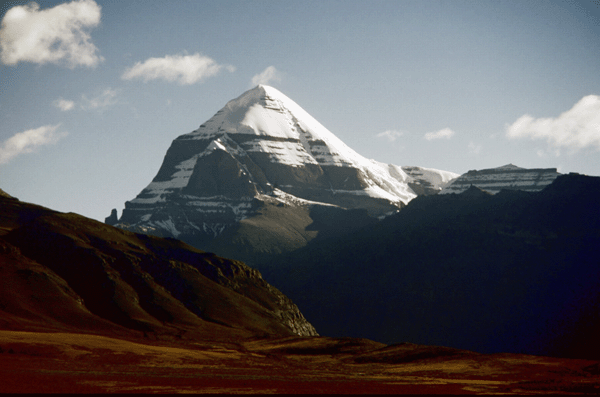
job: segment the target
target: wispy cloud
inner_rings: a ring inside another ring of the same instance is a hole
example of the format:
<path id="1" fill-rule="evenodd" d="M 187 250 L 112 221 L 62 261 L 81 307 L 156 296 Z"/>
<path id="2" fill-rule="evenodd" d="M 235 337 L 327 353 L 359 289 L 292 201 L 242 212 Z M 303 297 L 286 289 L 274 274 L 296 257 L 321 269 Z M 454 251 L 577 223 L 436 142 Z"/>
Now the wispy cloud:
<path id="1" fill-rule="evenodd" d="M 52 102 L 53 106 L 54 106 L 62 111 L 69 111 L 77 107 L 83 110 L 102 110 L 117 103 L 118 99 L 119 91 L 112 88 L 106 88 L 91 98 L 84 94 L 81 95 L 81 100 L 77 102 L 70 100 L 63 99 L 62 97 Z"/>
<path id="2" fill-rule="evenodd" d="M 21 6 L 16 6 L 9 9 L 2 20 L 0 30 L 0 58 L 3 63 L 9 65 L 14 65 L 20 62 L 31 62 L 40 64 L 51 63 L 59 64 L 65 62 L 71 69 L 79 65 L 93 67 L 104 59 L 98 55 L 98 49 L 92 42 L 87 29 L 98 26 L 101 18 L 101 7 L 92 0 L 79 0 L 58 5 L 52 8 L 41 10 L 38 4 L 34 2 Z"/>
<path id="3" fill-rule="evenodd" d="M 445 128 L 435 132 L 429 132 L 424 135 L 424 138 L 429 141 L 439 139 L 450 139 L 454 134 L 455 136 L 455 132 L 449 128 Z"/>
<path id="4" fill-rule="evenodd" d="M 549 147 L 545 149 L 538 148 L 535 153 L 540 157 L 544 158 L 545 157 L 551 156 L 560 157 L 561 153 L 560 149 L 556 148 Z"/>
<path id="5" fill-rule="evenodd" d="M 71 100 L 66 100 L 62 98 L 60 98 L 52 102 L 53 105 L 62 111 L 68 111 L 74 108 L 75 106 L 75 102 Z"/>
<path id="6" fill-rule="evenodd" d="M 56 132 L 60 125 L 60 124 L 56 125 L 48 125 L 18 133 L 14 135 L 1 144 L 0 149 L 0 164 L 5 164 L 20 154 L 33 152 L 37 147 L 55 143 L 68 134 L 65 132 Z"/>
<path id="7" fill-rule="evenodd" d="M 377 134 L 378 139 L 379 138 L 384 138 L 391 142 L 395 141 L 398 138 L 404 134 L 402 131 L 392 130 L 387 130 L 385 131 Z"/>
<path id="8" fill-rule="evenodd" d="M 146 82 L 150 80 L 162 79 L 171 82 L 177 82 L 181 85 L 190 85 L 204 80 L 215 75 L 223 69 L 234 72 L 236 67 L 229 65 L 221 65 L 209 57 L 197 53 L 193 55 L 170 55 L 160 58 L 150 58 L 143 62 L 138 62 L 133 66 L 129 68 L 122 74 L 121 78 L 125 80 L 138 79 L 142 79 Z"/>
<path id="9" fill-rule="evenodd" d="M 588 95 L 580 100 L 569 110 L 554 118 L 535 118 L 527 114 L 522 116 L 506 128 L 506 136 L 511 139 L 529 138 L 533 140 L 546 140 L 551 148 L 566 148 L 574 152 L 586 148 L 594 148 L 600 151 L 600 96 L 594 95 Z"/>
<path id="10" fill-rule="evenodd" d="M 537 148 L 536 153 L 538 156 L 539 157 L 546 157 L 546 152 L 542 149 L 538 149 Z"/>
<path id="11" fill-rule="evenodd" d="M 117 103 L 118 90 L 110 88 L 105 89 L 99 94 L 94 97 L 90 98 L 82 94 L 82 102 L 80 106 L 84 110 L 93 110 L 100 109 L 100 110 L 113 105 Z"/>
<path id="12" fill-rule="evenodd" d="M 277 81 L 277 82 L 281 81 L 281 75 L 279 71 L 273 66 L 269 66 L 260 73 L 252 77 L 251 84 L 253 87 L 257 85 L 262 84 L 266 85 L 273 81 Z"/>
<path id="13" fill-rule="evenodd" d="M 469 153 L 477 155 L 481 152 L 482 146 L 482 145 L 475 144 L 474 142 L 470 141 L 468 145 L 468 147 Z"/>

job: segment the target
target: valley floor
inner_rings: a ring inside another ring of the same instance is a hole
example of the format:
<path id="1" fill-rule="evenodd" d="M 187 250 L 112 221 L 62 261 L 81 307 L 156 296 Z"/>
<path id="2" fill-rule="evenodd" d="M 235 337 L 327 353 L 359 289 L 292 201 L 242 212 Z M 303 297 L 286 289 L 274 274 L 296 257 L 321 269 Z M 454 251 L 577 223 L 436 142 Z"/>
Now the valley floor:
<path id="1" fill-rule="evenodd" d="M 565 359 L 509 354 L 486 355 L 452 349 L 405 344 L 387 346 L 363 339 L 315 337 L 309 338 L 297 337 L 247 340 L 228 343 L 193 342 L 137 341 L 83 334 L 0 331 L 0 392 L 5 393 L 351 393 L 436 393 L 483 394 L 496 393 L 519 394 L 558 393 L 600 393 L 600 367 L 597 361 Z"/>

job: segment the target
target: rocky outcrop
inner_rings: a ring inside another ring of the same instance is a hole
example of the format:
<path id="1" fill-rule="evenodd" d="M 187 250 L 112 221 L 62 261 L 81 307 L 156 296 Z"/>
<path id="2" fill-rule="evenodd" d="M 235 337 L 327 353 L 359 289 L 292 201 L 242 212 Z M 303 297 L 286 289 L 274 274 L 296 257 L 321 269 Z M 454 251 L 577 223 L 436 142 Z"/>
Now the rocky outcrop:
<path id="1" fill-rule="evenodd" d="M 512 164 L 509 164 L 504 166 L 496 168 L 480 170 L 471 170 L 457 178 L 443 189 L 439 194 L 460 193 L 466 190 L 472 185 L 476 186 L 493 194 L 498 193 L 501 189 L 531 191 L 539 191 L 549 185 L 560 175 L 556 168 L 540 169 L 527 169 L 518 167 Z"/>
<path id="2" fill-rule="evenodd" d="M 109 225 L 113 226 L 118 223 L 118 219 L 117 210 L 115 209 L 114 208 L 111 212 L 110 216 L 105 218 L 105 223 Z"/>

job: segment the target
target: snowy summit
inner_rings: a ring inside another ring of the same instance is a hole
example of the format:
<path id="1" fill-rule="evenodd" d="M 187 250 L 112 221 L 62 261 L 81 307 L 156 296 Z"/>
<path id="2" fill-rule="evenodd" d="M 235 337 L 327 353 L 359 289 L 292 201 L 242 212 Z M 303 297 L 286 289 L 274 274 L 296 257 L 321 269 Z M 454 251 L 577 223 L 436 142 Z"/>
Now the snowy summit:
<path id="1" fill-rule="evenodd" d="M 258 208 L 252 201 L 279 200 L 289 203 L 314 203 L 331 205 L 346 209 L 366 209 L 371 216 L 380 216 L 395 211 L 420 194 L 437 193 L 458 174 L 419 167 L 402 167 L 366 159 L 349 147 L 292 100 L 273 87 L 258 85 L 227 104 L 210 119 L 194 131 L 180 136 L 173 141 L 155 178 L 136 198 L 128 202 L 119 223 L 141 230 L 162 230 L 163 234 L 179 237 L 189 233 L 204 233 L 218 235 L 230 225 L 252 216 Z"/>

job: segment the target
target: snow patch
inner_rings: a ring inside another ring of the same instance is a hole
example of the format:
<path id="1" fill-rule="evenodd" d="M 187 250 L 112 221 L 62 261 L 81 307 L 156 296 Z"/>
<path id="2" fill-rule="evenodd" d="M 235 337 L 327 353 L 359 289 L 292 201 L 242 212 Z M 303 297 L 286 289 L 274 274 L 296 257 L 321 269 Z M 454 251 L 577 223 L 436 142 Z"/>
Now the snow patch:
<path id="1" fill-rule="evenodd" d="M 271 195 L 267 197 L 274 197 L 278 201 L 285 204 L 292 205 L 306 206 L 311 205 L 319 205 L 335 207 L 339 207 L 339 206 L 331 204 L 304 199 L 285 192 L 275 187 Z"/>
<path id="2" fill-rule="evenodd" d="M 258 139 L 243 143 L 245 150 L 249 153 L 255 152 L 268 154 L 272 162 L 294 166 L 303 166 L 306 164 L 318 164 L 318 162 L 300 145 L 296 142 L 286 141 L 275 141 L 264 139 Z"/>
<path id="3" fill-rule="evenodd" d="M 420 167 L 412 166 L 403 166 L 402 169 L 404 171 L 410 176 L 410 178 L 416 181 L 424 181 L 432 185 L 436 189 L 441 190 L 451 182 L 460 176 L 460 175 L 452 172 L 439 170 L 437 169 Z"/>
<path id="4" fill-rule="evenodd" d="M 209 234 L 213 234 L 214 237 L 216 237 L 222 233 L 225 229 L 227 225 L 220 223 L 208 223 L 204 222 L 202 226 L 202 230 L 206 233 Z"/>
<path id="5" fill-rule="evenodd" d="M 172 219 L 170 217 L 168 220 L 162 221 L 155 221 L 151 222 L 152 225 L 157 226 L 162 229 L 169 231 L 175 238 L 181 234 L 177 229 Z"/>
<path id="6" fill-rule="evenodd" d="M 139 195 L 155 196 L 150 198 L 143 198 L 137 197 L 130 202 L 137 204 L 154 204 L 162 202 L 166 202 L 166 197 L 176 191 L 178 191 L 188 185 L 190 177 L 196 164 L 199 155 L 196 155 L 191 158 L 182 162 L 174 167 L 178 170 L 171 175 L 171 179 L 168 181 L 151 182 Z"/>
<path id="7" fill-rule="evenodd" d="M 208 152 L 208 153 L 212 152 L 216 150 L 222 150 L 227 152 L 227 148 L 222 144 L 220 139 L 216 139 L 218 140 L 213 140 L 207 147 L 205 151 L 205 153 Z"/>

